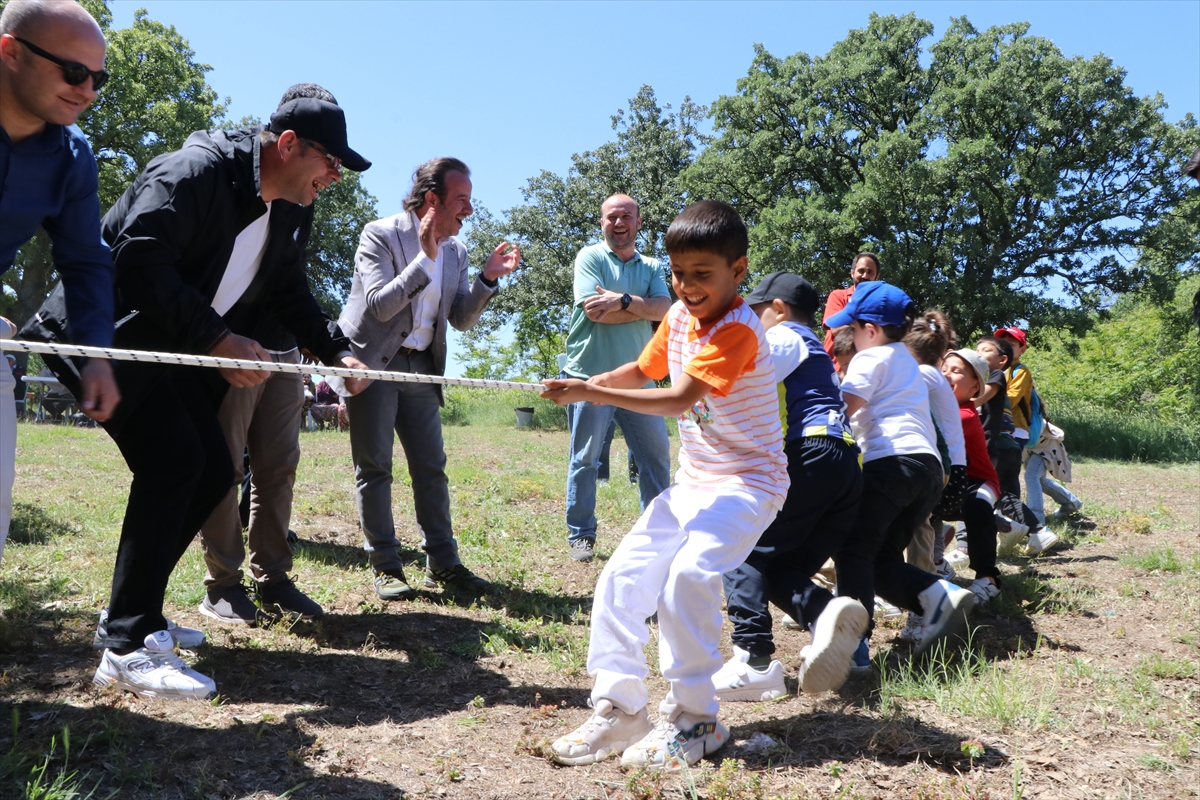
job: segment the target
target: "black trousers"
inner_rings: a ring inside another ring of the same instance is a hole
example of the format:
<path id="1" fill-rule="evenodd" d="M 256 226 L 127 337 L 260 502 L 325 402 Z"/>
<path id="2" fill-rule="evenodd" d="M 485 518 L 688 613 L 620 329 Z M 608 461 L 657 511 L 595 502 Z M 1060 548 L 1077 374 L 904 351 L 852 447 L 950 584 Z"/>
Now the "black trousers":
<path id="1" fill-rule="evenodd" d="M 940 497 L 943 486 L 943 473 L 940 459 L 933 454 L 889 456 L 867 462 L 863 468 L 863 489 L 858 516 L 851 534 L 842 544 L 835 555 L 838 595 L 859 599 L 873 616 L 875 594 L 902 608 L 922 614 L 918 595 L 938 580 L 935 576 L 905 562 L 904 551 L 918 525 L 929 517 Z"/>
<path id="2" fill-rule="evenodd" d="M 136 408 L 126 406 L 118 424 L 107 427 L 133 474 L 115 565 L 107 623 L 99 629 L 95 645 L 122 653 L 140 647 L 147 635 L 167 628 L 162 608 L 169 576 L 200 528 L 233 483 L 232 462 L 217 417 L 222 391 L 214 390 L 215 373 L 203 374 L 200 368 L 125 363 L 117 378 L 124 391 L 126 374 L 139 388 Z"/>
<path id="3" fill-rule="evenodd" d="M 743 565 L 723 575 L 728 615 L 733 627 L 732 642 L 755 656 L 769 656 L 775 652 L 768 602 L 772 603 L 810 629 L 833 596 L 829 591 L 812 583 L 811 578 L 849 535 L 857 515 L 862 486 L 862 473 L 858 463 L 858 449 L 831 437 L 807 437 L 790 442 L 785 449 L 791 486 L 783 507 Z"/>
<path id="4" fill-rule="evenodd" d="M 989 577 L 995 578 L 999 582 L 999 571 L 996 565 L 997 533 L 993 504 L 976 493 L 984 485 L 982 481 L 971 481 L 962 506 L 962 516 L 965 527 L 970 566 L 975 573 L 976 578 Z"/>

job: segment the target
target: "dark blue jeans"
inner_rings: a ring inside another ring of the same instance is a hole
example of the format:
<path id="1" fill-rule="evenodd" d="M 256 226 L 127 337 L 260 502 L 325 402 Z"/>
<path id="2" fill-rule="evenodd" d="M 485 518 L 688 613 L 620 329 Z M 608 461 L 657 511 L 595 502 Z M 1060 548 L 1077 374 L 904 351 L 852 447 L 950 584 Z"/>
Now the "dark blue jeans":
<path id="1" fill-rule="evenodd" d="M 940 498 L 943 481 L 941 462 L 937 456 L 926 454 L 888 456 L 868 462 L 863 466 L 863 490 L 858 516 L 850 536 L 845 539 L 835 555 L 839 596 L 858 598 L 873 616 L 875 594 L 904 609 L 922 613 L 918 595 L 938 580 L 935 576 L 905 562 L 903 553 L 919 523 L 928 518 Z"/>
<path id="2" fill-rule="evenodd" d="M 768 656 L 775 652 L 768 601 L 804 625 L 811 627 L 833 595 L 810 580 L 849 535 L 857 515 L 862 486 L 857 448 L 830 437 L 808 437 L 789 442 L 785 449 L 791 486 L 782 509 L 743 565 L 723 575 L 728 616 L 734 628 L 732 642 L 755 656 Z"/>

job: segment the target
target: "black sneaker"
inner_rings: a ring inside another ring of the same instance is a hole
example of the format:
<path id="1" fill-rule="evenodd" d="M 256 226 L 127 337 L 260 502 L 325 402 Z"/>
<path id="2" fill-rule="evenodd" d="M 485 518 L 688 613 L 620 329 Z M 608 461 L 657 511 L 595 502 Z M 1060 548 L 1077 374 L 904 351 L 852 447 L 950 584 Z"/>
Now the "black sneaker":
<path id="1" fill-rule="evenodd" d="M 399 600 L 411 600 L 417 597 L 417 591 L 409 585 L 402 569 L 398 567 L 394 569 L 379 570 L 375 571 L 373 586 L 375 592 L 379 598 L 386 601 Z"/>
<path id="2" fill-rule="evenodd" d="M 595 543 L 594 538 L 582 538 L 573 541 L 571 544 L 570 555 L 572 560 L 583 562 L 589 562 L 593 560 Z"/>
<path id="3" fill-rule="evenodd" d="M 205 598 L 198 608 L 201 613 L 222 623 L 253 626 L 270 620 L 272 618 L 258 607 L 250 597 L 246 587 L 241 584 L 236 584 L 231 586 L 211 587 L 207 590 Z"/>
<path id="4" fill-rule="evenodd" d="M 492 589 L 492 584 L 486 580 L 477 576 L 462 564 L 458 564 L 442 570 L 427 569 L 424 582 L 424 588 L 428 590 L 436 589 L 440 586 L 444 589 L 461 592 L 473 596 L 480 596 L 488 594 Z"/>
<path id="5" fill-rule="evenodd" d="M 322 607 L 297 588 L 292 579 L 286 577 L 281 580 L 257 584 L 257 592 L 259 600 L 264 606 L 273 604 L 286 613 L 296 614 L 308 621 L 325 615 Z"/>

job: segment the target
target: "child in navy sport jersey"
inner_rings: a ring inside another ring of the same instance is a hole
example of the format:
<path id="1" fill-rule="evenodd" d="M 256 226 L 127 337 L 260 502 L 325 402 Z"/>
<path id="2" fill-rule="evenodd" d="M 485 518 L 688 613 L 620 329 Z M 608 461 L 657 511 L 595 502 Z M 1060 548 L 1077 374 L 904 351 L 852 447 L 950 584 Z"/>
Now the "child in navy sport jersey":
<path id="1" fill-rule="evenodd" d="M 803 277 L 789 273 L 768 274 L 745 300 L 764 325 L 779 388 L 790 486 L 784 506 L 743 564 L 723 575 L 728 617 L 733 625 L 734 655 L 713 678 L 717 698 L 729 701 L 759 701 L 786 695 L 782 663 L 776 659 L 768 600 L 812 632 L 813 644 L 802 651 L 799 673 L 801 687 L 807 694 L 836 689 L 847 679 L 851 657 L 868 623 L 868 613 L 860 601 L 834 597 L 828 590 L 813 583 L 811 579 L 849 534 L 857 515 L 862 482 L 858 448 L 851 431 L 833 363 L 811 328 L 818 302 L 816 290 Z"/>

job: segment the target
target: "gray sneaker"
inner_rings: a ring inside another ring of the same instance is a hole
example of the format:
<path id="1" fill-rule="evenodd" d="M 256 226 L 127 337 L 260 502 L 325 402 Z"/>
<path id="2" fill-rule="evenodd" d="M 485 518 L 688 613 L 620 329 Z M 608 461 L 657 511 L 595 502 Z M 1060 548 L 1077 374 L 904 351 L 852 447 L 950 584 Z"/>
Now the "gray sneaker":
<path id="1" fill-rule="evenodd" d="M 377 570 L 374 577 L 373 586 L 375 592 L 379 598 L 386 601 L 399 600 L 411 600 L 416 598 L 417 592 L 407 581 L 402 568 L 397 567 L 393 569 Z"/>
<path id="2" fill-rule="evenodd" d="M 274 605 L 278 607 L 284 612 L 298 615 L 305 620 L 310 620 L 324 616 L 323 608 L 297 588 L 290 577 L 282 580 L 256 584 L 258 599 L 265 606 Z"/>
<path id="3" fill-rule="evenodd" d="M 572 560 L 583 562 L 591 562 L 594 558 L 595 538 L 582 538 L 572 541 L 570 549 L 570 556 Z"/>
<path id="4" fill-rule="evenodd" d="M 476 575 L 462 564 L 458 564 L 442 570 L 427 569 L 424 582 L 424 589 L 429 590 L 440 588 L 454 592 L 459 592 L 476 597 L 488 594 L 492 591 L 492 584 L 486 580 Z"/>
<path id="5" fill-rule="evenodd" d="M 258 607 L 250 597 L 246 587 L 240 583 L 230 586 L 210 587 L 198 609 L 201 613 L 222 623 L 253 626 L 268 621 L 272 618 Z"/>

